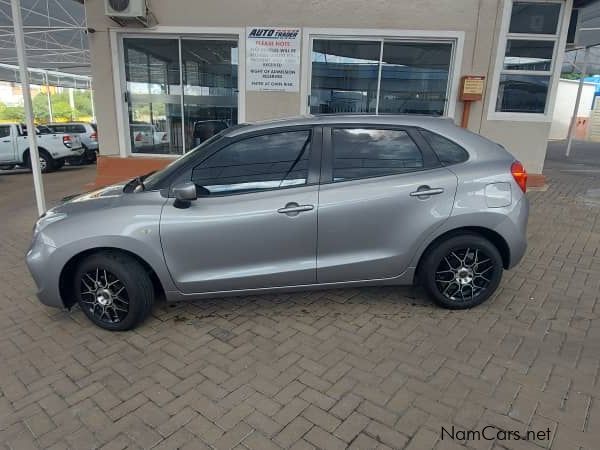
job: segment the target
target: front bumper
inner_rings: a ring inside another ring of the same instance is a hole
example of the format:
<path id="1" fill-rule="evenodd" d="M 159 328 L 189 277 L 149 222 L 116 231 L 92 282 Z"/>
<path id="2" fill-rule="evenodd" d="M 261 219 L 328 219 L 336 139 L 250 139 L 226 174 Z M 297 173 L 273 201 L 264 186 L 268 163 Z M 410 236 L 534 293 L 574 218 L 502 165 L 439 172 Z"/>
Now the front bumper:
<path id="1" fill-rule="evenodd" d="M 52 262 L 56 247 L 45 241 L 44 237 L 41 232 L 33 240 L 32 245 L 26 255 L 26 263 L 28 268 L 37 287 L 36 295 L 42 304 L 63 309 L 64 305 L 60 293 L 59 285 L 60 271 L 60 265 L 54 264 Z"/>

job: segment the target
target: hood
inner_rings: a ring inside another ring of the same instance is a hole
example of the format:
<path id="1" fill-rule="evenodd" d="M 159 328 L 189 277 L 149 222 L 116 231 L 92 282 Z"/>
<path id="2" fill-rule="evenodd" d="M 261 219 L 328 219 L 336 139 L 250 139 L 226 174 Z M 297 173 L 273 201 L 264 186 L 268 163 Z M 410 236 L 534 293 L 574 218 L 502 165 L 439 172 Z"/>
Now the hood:
<path id="1" fill-rule="evenodd" d="M 63 198 L 61 204 L 51 209 L 55 212 L 60 213 L 70 213 L 87 211 L 92 209 L 105 208 L 109 207 L 125 195 L 124 190 L 125 184 L 123 183 L 109 186 L 86 193 L 72 195 Z"/>
<path id="2" fill-rule="evenodd" d="M 93 200 L 101 198 L 113 197 L 119 197 L 123 195 L 124 191 L 125 184 L 121 183 L 101 188 L 90 192 L 77 194 L 72 195 L 64 197 L 62 200 L 63 203 L 74 202 L 81 202 Z"/>

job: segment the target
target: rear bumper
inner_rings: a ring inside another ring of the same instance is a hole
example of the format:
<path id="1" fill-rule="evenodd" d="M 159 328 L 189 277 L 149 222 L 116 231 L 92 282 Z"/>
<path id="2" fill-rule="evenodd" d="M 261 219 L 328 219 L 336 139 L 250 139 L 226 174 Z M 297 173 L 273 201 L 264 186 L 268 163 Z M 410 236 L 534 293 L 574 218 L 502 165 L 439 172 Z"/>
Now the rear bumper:
<path id="1" fill-rule="evenodd" d="M 499 224 L 496 230 L 499 234 L 503 236 L 509 248 L 510 258 L 507 269 L 511 269 L 519 263 L 525 254 L 527 247 L 527 225 L 529 213 L 529 201 L 524 194 L 519 201 L 508 215 L 505 220 Z"/>

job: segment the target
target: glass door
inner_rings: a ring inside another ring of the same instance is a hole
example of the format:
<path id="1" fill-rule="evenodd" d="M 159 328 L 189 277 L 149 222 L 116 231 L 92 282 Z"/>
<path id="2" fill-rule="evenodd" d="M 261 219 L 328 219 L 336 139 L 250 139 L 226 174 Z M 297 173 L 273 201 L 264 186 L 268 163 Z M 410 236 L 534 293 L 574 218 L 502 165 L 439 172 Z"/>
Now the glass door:
<path id="1" fill-rule="evenodd" d="M 181 128 L 181 90 L 178 39 L 124 38 L 125 75 L 126 81 L 126 98 L 128 106 L 129 136 L 132 153 L 169 154 L 181 154 L 183 147 Z"/>
<path id="2" fill-rule="evenodd" d="M 238 42 L 231 40 L 201 39 L 181 39 L 181 45 L 183 80 L 184 88 L 183 97 L 185 141 L 185 151 L 190 150 L 220 131 L 237 123 L 238 103 Z"/>

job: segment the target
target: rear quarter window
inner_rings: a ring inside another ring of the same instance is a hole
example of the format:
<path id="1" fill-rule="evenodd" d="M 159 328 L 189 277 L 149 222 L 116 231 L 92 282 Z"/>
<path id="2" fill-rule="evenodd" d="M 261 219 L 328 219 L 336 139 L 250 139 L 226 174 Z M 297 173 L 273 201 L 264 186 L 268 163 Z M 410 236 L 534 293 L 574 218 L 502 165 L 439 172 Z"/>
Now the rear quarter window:
<path id="1" fill-rule="evenodd" d="M 462 147 L 456 143 L 440 135 L 427 130 L 420 130 L 421 134 L 428 143 L 437 156 L 440 161 L 443 165 L 449 165 L 461 163 L 467 161 L 469 157 L 468 152 Z"/>
<path id="2" fill-rule="evenodd" d="M 82 125 L 71 125 L 67 127 L 67 131 L 71 133 L 85 133 L 86 131 L 84 126 Z"/>

